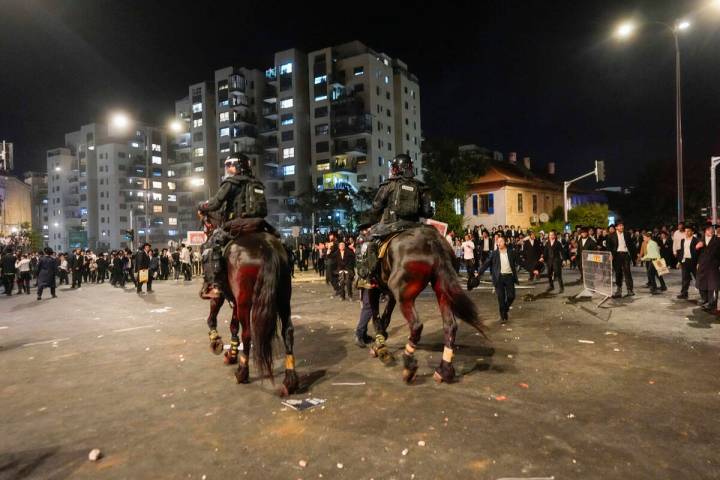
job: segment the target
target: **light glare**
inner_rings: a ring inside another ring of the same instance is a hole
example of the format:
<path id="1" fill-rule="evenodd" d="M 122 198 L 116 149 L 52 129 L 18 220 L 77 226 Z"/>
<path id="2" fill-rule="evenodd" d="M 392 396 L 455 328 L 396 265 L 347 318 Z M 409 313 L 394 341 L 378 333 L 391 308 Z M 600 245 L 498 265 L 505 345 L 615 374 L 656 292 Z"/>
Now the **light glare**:
<path id="1" fill-rule="evenodd" d="M 628 37 L 632 35 L 636 28 L 634 23 L 628 21 L 620 24 L 616 30 L 616 36 L 623 39 Z"/>

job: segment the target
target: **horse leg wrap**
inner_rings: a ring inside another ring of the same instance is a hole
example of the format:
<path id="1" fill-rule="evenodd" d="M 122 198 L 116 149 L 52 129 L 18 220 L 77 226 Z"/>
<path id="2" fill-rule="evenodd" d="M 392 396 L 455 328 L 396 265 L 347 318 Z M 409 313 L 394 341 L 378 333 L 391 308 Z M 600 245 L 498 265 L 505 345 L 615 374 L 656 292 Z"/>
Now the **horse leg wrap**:
<path id="1" fill-rule="evenodd" d="M 452 348 L 445 346 L 443 351 L 442 360 L 448 363 L 451 363 L 453 359 L 454 352 Z"/>
<path id="2" fill-rule="evenodd" d="M 216 329 L 211 329 L 209 335 L 210 347 L 211 351 L 217 355 L 221 354 L 224 348 L 223 342 L 219 334 Z"/>
<path id="3" fill-rule="evenodd" d="M 435 381 L 438 383 L 444 382 L 449 383 L 453 381 L 455 377 L 455 371 L 452 363 L 442 360 L 439 367 L 435 370 L 434 377 Z"/>
<path id="4" fill-rule="evenodd" d="M 293 365 L 293 369 L 286 368 L 285 373 L 285 377 L 283 381 L 283 384 L 280 390 L 280 395 L 284 397 L 292 394 L 296 392 L 299 387 L 299 379 Z"/>
<path id="5" fill-rule="evenodd" d="M 412 353 L 409 353 L 406 344 L 406 349 L 403 355 L 403 378 L 406 383 L 411 383 L 415 379 L 418 366 L 417 360 Z"/>
<path id="6" fill-rule="evenodd" d="M 215 329 L 213 329 L 209 331 L 209 338 L 211 342 L 215 340 L 219 337 L 219 334 L 217 330 Z"/>
<path id="7" fill-rule="evenodd" d="M 236 340 L 231 340 L 231 347 L 229 351 L 225 355 L 225 364 L 234 364 L 238 362 L 238 356 L 239 342 Z"/>
<path id="8" fill-rule="evenodd" d="M 287 370 L 294 370 L 295 368 L 295 360 L 293 355 L 286 355 L 285 364 L 286 371 Z"/>

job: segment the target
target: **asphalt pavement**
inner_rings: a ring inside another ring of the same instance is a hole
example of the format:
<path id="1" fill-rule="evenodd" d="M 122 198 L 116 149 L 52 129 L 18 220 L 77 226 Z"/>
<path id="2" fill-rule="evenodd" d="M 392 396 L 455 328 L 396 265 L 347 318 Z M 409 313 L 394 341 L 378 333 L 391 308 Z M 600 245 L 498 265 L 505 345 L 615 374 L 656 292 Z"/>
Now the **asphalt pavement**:
<path id="1" fill-rule="evenodd" d="M 0 298 L 0 479 L 217 479 L 221 478 L 338 479 L 720 479 L 720 384 L 717 373 L 720 357 L 720 322 L 691 301 L 677 300 L 679 274 L 671 272 L 668 292 L 658 296 L 636 286 L 636 297 L 608 301 L 598 308 L 599 298 L 579 300 L 572 297 L 581 290 L 575 273 L 566 271 L 567 285 L 564 295 L 545 293 L 547 282 L 521 285 L 507 325 L 497 323 L 497 305 L 491 286 L 485 282 L 470 294 L 488 323 L 489 341 L 460 323 L 455 360 L 456 383 L 436 385 L 431 376 L 442 355 L 442 326 L 434 295 L 423 293 L 416 304 L 426 328 L 417 355 L 420 366 L 416 383 L 403 384 L 400 352 L 408 333 L 399 311 L 393 316 L 389 342 L 399 362 L 388 367 L 351 342 L 360 302 L 341 302 L 314 273 L 299 274 L 292 290 L 297 366 L 304 389 L 290 399 L 318 398 L 325 403 L 301 412 L 283 405 L 272 382 L 259 380 L 251 363 L 251 384 L 237 385 L 232 368 L 210 352 L 207 339 L 207 302 L 198 299 L 199 282 L 154 282 L 155 293 L 139 295 L 104 284 L 59 289 L 58 298 L 35 301 L 35 294 Z M 221 312 L 220 333 L 229 341 L 227 308 Z M 99 461 L 88 461 L 88 453 L 96 448 L 102 452 Z M 636 285 L 645 283 L 640 269 L 634 272 Z M 275 371 L 282 373 L 282 358 L 278 358 Z"/>

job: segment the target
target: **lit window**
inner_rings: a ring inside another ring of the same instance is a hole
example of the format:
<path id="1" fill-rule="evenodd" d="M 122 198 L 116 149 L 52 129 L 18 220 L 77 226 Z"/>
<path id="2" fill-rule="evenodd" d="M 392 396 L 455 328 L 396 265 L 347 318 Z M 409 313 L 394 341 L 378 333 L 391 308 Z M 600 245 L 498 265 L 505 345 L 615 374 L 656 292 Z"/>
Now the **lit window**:
<path id="1" fill-rule="evenodd" d="M 222 100 L 224 101 L 220 101 L 219 103 L 221 107 L 225 107 L 229 106 L 229 100 Z"/>
<path id="2" fill-rule="evenodd" d="M 174 190 L 176 189 L 176 185 L 175 182 L 167 182 L 168 189 L 170 190 Z"/>
<path id="3" fill-rule="evenodd" d="M 197 128 L 202 127 L 203 123 L 203 119 L 201 118 L 199 119 L 197 119 L 193 120 L 193 128 Z"/>
<path id="4" fill-rule="evenodd" d="M 316 76 L 314 79 L 314 84 L 319 84 L 323 83 L 327 81 L 327 75 L 323 75 L 319 76 Z"/>
<path id="5" fill-rule="evenodd" d="M 318 96 L 317 96 L 313 99 L 316 101 L 320 101 L 327 100 L 328 98 L 327 94 L 322 95 Z"/>
<path id="6" fill-rule="evenodd" d="M 175 217 L 170 217 L 168 220 L 168 225 L 173 226 L 177 225 L 177 218 Z"/>
<path id="7" fill-rule="evenodd" d="M 196 103 L 192 105 L 192 109 L 193 113 L 197 113 L 202 112 L 202 103 Z"/>
<path id="8" fill-rule="evenodd" d="M 131 146 L 134 148 L 139 148 L 139 143 L 137 142 L 131 142 Z"/>
<path id="9" fill-rule="evenodd" d="M 354 76 L 359 76 L 364 75 L 364 67 L 362 66 L 358 66 L 360 67 L 355 67 L 353 72 Z"/>
<path id="10" fill-rule="evenodd" d="M 223 153 L 229 153 L 230 151 L 230 150 L 229 146 L 225 147 L 224 147 L 220 149 L 220 152 Z"/>
<path id="11" fill-rule="evenodd" d="M 196 157 L 202 157 L 204 154 L 204 148 L 200 147 L 193 149 L 193 156 Z"/>
<path id="12" fill-rule="evenodd" d="M 389 77 L 386 75 L 384 78 L 385 85 L 386 84 L 390 83 L 389 82 Z"/>
<path id="13" fill-rule="evenodd" d="M 154 164 L 161 165 L 162 163 L 162 158 L 158 156 L 152 156 L 152 163 Z"/>
<path id="14" fill-rule="evenodd" d="M 283 109 L 288 108 L 292 108 L 293 106 L 293 100 L 292 98 L 288 98 L 288 99 L 281 100 L 280 104 L 280 108 Z"/>
<path id="15" fill-rule="evenodd" d="M 288 166 L 283 166 L 283 175 L 287 176 L 294 175 L 295 173 L 295 165 L 286 165 Z"/>
<path id="16" fill-rule="evenodd" d="M 161 152 L 161 145 L 157 144 L 152 144 L 152 151 L 155 152 Z"/>
<path id="17" fill-rule="evenodd" d="M 219 121 L 221 122 L 225 122 L 229 121 L 229 112 L 221 112 L 219 116 Z"/>
<path id="18" fill-rule="evenodd" d="M 292 125 L 294 122 L 294 115 L 292 114 L 285 114 L 281 116 L 281 125 L 285 126 L 286 125 Z"/>
<path id="19" fill-rule="evenodd" d="M 162 194 L 160 193 L 152 193 L 152 199 L 155 201 L 162 201 Z"/>
<path id="20" fill-rule="evenodd" d="M 137 193 L 136 191 L 136 195 L 137 197 L 141 197 L 142 199 L 143 195 L 143 192 L 138 191 Z"/>
<path id="21" fill-rule="evenodd" d="M 292 72 L 292 63 L 287 63 L 280 66 L 280 73 L 281 75 L 286 74 L 291 74 Z"/>
<path id="22" fill-rule="evenodd" d="M 174 170 L 168 170 L 167 173 L 167 177 L 174 177 L 176 175 Z"/>
<path id="23" fill-rule="evenodd" d="M 193 169 L 194 172 L 204 172 L 204 166 L 198 166 Z"/>
<path id="24" fill-rule="evenodd" d="M 161 213 L 163 212 L 163 208 L 162 205 L 153 205 L 153 213 Z"/>
<path id="25" fill-rule="evenodd" d="M 229 136 L 229 127 L 225 127 L 220 129 L 220 136 L 222 137 Z"/>
<path id="26" fill-rule="evenodd" d="M 294 147 L 289 147 L 291 148 L 283 148 L 283 157 L 284 159 L 293 158 L 294 156 Z"/>
<path id="27" fill-rule="evenodd" d="M 320 171 L 326 171 L 330 170 L 330 166 L 329 162 L 324 162 L 326 163 L 318 163 L 317 166 L 317 170 Z"/>
<path id="28" fill-rule="evenodd" d="M 176 202 L 177 200 L 177 196 L 174 194 L 169 194 L 167 197 L 167 201 L 170 202 Z"/>
<path id="29" fill-rule="evenodd" d="M 152 188 L 157 189 L 162 189 L 162 182 L 158 181 L 153 181 L 152 184 Z"/>

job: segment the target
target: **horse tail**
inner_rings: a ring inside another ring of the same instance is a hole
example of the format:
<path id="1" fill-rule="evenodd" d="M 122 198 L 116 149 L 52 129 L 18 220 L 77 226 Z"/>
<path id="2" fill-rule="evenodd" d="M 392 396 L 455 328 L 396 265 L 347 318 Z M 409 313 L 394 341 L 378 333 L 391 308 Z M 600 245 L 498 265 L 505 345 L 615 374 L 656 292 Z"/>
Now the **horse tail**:
<path id="1" fill-rule="evenodd" d="M 283 268 L 282 261 L 273 241 L 263 241 L 262 252 L 262 266 L 257 278 L 253 294 L 251 320 L 252 344 L 255 361 L 259 368 L 262 375 L 267 375 L 271 380 L 273 377 L 272 367 L 273 359 L 273 343 L 277 335 L 278 320 L 277 293 Z"/>
<path id="2" fill-rule="evenodd" d="M 453 266 L 453 258 L 454 254 L 444 238 L 440 237 L 436 242 L 436 274 L 433 283 L 433 287 L 447 298 L 451 310 L 454 315 L 474 327 L 486 338 L 487 337 L 484 331 L 484 326 L 479 316 L 478 310 L 475 304 L 461 287 L 457 274 Z"/>

